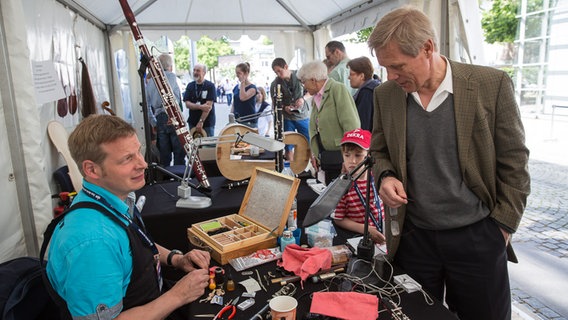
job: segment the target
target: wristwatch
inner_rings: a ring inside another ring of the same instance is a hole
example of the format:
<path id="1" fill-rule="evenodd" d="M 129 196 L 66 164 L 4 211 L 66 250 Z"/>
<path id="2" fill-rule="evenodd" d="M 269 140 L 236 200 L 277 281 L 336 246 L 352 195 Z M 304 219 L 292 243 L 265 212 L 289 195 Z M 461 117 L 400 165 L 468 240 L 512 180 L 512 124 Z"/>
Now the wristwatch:
<path id="1" fill-rule="evenodd" d="M 173 256 L 177 254 L 182 255 L 184 254 L 179 250 L 175 249 L 174 249 L 172 250 L 171 250 L 167 257 L 166 264 L 170 266 L 174 265 L 172 263 Z"/>
<path id="2" fill-rule="evenodd" d="M 378 181 L 378 186 L 380 187 L 381 184 L 383 179 L 387 177 L 396 177 L 396 175 L 393 171 L 389 170 L 384 170 L 380 175 Z"/>

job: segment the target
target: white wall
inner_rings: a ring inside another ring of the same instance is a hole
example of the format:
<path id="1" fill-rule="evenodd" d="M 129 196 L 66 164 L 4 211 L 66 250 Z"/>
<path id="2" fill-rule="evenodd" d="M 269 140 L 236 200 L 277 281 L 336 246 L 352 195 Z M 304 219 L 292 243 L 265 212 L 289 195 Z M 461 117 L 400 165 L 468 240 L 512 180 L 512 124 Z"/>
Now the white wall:
<path id="1" fill-rule="evenodd" d="M 109 98 L 107 67 L 109 60 L 106 55 L 106 37 L 102 31 L 74 14 L 54 0 L 1 0 L 0 11 L 2 18 L 2 32 L 7 44 L 3 51 L 4 58 L 0 64 L 3 76 L 0 85 L 1 102 L 0 117 L 0 145 L 3 151 L 0 155 L 0 172 L 3 180 L 0 187 L 0 202 L 4 208 L 0 212 L 0 262 L 24 255 L 38 255 L 38 241 L 42 241 L 42 234 L 52 215 L 54 203 L 50 197 L 59 191 L 52 178 L 53 171 L 65 164 L 49 140 L 46 129 L 48 122 L 54 120 L 61 122 L 70 130 L 79 122 L 79 112 L 61 117 L 57 114 L 55 101 L 37 106 L 33 83 L 31 61 L 52 61 L 63 81 L 80 93 L 80 65 L 77 59 L 79 54 L 85 59 L 89 67 L 90 76 L 98 105 Z M 75 45 L 79 45 L 81 49 L 76 52 Z"/>

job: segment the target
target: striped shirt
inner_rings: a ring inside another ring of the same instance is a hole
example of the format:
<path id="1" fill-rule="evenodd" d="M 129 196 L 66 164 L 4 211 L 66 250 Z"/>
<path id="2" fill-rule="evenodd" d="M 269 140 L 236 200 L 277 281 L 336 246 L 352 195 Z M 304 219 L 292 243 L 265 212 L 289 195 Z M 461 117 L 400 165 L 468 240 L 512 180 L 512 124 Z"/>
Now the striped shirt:
<path id="1" fill-rule="evenodd" d="M 345 195 L 340 200 L 335 210 L 334 218 L 340 220 L 346 218 L 348 218 L 356 222 L 363 224 L 365 220 L 364 218 L 365 214 L 365 206 L 361 202 L 353 185 Z M 372 189 L 370 193 L 371 203 L 371 212 L 377 219 L 380 223 L 379 211 L 375 203 L 373 192 Z M 364 198 L 366 195 L 367 185 L 367 180 L 357 180 L 356 182 Z M 379 198 L 379 203 L 382 212 L 383 205 Z M 371 219 L 368 224 L 373 227 L 374 225 Z"/>

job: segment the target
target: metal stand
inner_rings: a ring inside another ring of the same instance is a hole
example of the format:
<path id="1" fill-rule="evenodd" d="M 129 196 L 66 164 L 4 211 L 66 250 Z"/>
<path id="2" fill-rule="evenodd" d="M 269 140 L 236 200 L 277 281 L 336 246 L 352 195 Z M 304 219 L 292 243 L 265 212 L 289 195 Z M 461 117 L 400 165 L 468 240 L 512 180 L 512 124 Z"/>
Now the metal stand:
<path id="1" fill-rule="evenodd" d="M 367 261 L 372 261 L 374 256 L 374 250 L 375 246 L 370 236 L 369 229 L 369 219 L 371 218 L 370 209 L 371 203 L 370 199 L 371 179 L 371 172 L 370 170 L 374 162 L 372 157 L 368 156 L 363 162 L 365 168 L 363 172 L 367 172 L 366 192 L 365 215 L 364 230 L 363 237 L 358 245 L 357 250 L 357 254 L 358 258 L 363 259 Z M 373 218 L 377 228 L 380 227 Z M 355 184 L 357 179 L 355 179 Z"/>

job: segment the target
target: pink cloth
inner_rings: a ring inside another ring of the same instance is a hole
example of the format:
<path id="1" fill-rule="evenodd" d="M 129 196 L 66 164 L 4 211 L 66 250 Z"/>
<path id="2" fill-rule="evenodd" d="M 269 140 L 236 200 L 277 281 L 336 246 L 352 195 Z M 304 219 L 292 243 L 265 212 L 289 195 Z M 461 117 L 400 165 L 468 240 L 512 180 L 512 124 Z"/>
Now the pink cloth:
<path id="1" fill-rule="evenodd" d="M 286 246 L 282 256 L 282 262 L 278 262 L 278 265 L 284 267 L 285 270 L 292 272 L 297 275 L 304 281 L 311 275 L 316 274 L 319 270 L 323 270 L 331 268 L 332 255 L 329 250 L 315 247 L 310 249 L 301 247 L 296 244 L 291 244 Z"/>
<path id="2" fill-rule="evenodd" d="M 373 295 L 354 292 L 314 292 L 310 312 L 313 313 L 349 320 L 376 320 L 378 317 L 378 297 Z"/>

